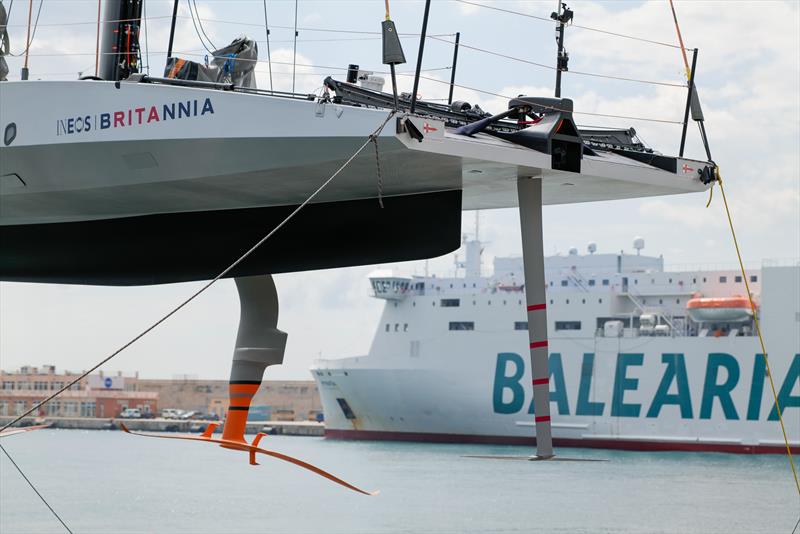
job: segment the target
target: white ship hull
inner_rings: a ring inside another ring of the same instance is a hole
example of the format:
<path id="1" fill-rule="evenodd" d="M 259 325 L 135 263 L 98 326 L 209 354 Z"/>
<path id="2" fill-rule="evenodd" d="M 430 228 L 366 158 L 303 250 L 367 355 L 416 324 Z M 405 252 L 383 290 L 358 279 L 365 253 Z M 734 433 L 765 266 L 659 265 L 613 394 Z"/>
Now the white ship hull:
<path id="1" fill-rule="evenodd" d="M 769 418 L 774 406 L 767 381 L 761 369 L 758 342 L 734 343 L 727 339 L 682 340 L 652 338 L 643 344 L 641 339 L 600 340 L 587 338 L 552 342 L 551 369 L 556 359 L 564 371 L 555 370 L 551 376 L 552 425 L 556 445 L 651 450 L 708 450 L 738 452 L 785 452 L 776 416 Z M 447 351 L 461 362 L 457 368 L 446 365 L 419 368 L 363 369 L 355 361 L 344 360 L 340 369 L 328 365 L 323 376 L 317 376 L 326 416 L 326 435 L 336 438 L 418 440 L 426 441 L 535 444 L 530 371 L 524 357 L 527 338 L 524 333 L 500 339 L 481 341 L 480 347 L 470 343 L 459 346 L 448 343 Z M 800 354 L 774 354 L 770 362 L 779 388 L 787 381 L 797 380 Z M 787 407 L 786 425 L 794 447 L 800 446 L 797 408 Z M 669 379 L 676 362 L 685 362 L 688 389 L 678 393 L 678 379 Z M 716 396 L 711 379 L 716 376 L 719 385 L 735 380 L 728 395 Z M 356 419 L 347 419 L 337 405 L 337 397 L 346 399 Z M 657 392 L 665 376 L 674 396 L 666 398 Z M 615 379 L 619 362 L 629 364 L 625 379 Z M 709 364 L 720 372 L 707 374 Z M 790 362 L 796 363 L 790 377 Z M 756 367 L 756 388 L 752 385 Z M 734 369 L 731 379 L 726 370 Z"/>
<path id="2" fill-rule="evenodd" d="M 609 311 L 590 307 L 589 299 L 603 300 L 590 293 L 579 292 L 580 299 L 561 299 L 554 288 L 550 340 L 550 391 L 553 438 L 557 446 L 617 448 L 639 450 L 699 450 L 748 453 L 777 453 L 786 452 L 757 337 L 750 335 L 726 335 L 636 336 L 627 328 L 624 337 L 605 337 L 594 330 L 594 318 Z M 376 439 L 451 442 L 535 444 L 535 431 L 527 331 L 507 328 L 515 320 L 525 320 L 521 294 L 478 291 L 473 296 L 461 296 L 459 308 L 440 308 L 441 295 L 408 297 L 397 304 L 389 300 L 369 356 L 318 362 L 311 370 L 319 386 L 326 419 L 326 437 L 345 439 Z M 761 318 L 769 350 L 769 359 L 792 449 L 800 450 L 800 325 L 797 321 L 799 267 L 765 268 L 761 288 L 764 306 Z M 553 323 L 582 311 L 592 319 L 590 331 L 553 331 Z M 452 319 L 476 318 L 474 331 L 413 332 Z M 701 280 L 695 273 L 656 273 L 673 282 Z M 623 298 L 612 285 L 603 305 Z M 477 310 L 491 300 L 491 312 Z M 704 273 L 711 281 L 719 273 Z M 413 297 L 412 309 L 402 310 Z M 649 273 L 641 281 L 651 282 Z M 443 288 L 450 280 L 439 281 Z"/>

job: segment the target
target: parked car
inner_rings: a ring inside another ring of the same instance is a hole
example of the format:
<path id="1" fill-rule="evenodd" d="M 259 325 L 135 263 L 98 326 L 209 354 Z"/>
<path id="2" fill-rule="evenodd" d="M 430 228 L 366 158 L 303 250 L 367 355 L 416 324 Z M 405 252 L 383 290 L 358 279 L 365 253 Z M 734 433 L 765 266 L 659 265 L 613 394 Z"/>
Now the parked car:
<path id="1" fill-rule="evenodd" d="M 170 408 L 166 408 L 161 411 L 161 417 L 167 419 L 179 419 L 184 410 Z"/>
<path id="2" fill-rule="evenodd" d="M 128 418 L 137 419 L 142 417 L 141 410 L 134 408 L 126 408 L 120 413 L 119 418 Z"/>

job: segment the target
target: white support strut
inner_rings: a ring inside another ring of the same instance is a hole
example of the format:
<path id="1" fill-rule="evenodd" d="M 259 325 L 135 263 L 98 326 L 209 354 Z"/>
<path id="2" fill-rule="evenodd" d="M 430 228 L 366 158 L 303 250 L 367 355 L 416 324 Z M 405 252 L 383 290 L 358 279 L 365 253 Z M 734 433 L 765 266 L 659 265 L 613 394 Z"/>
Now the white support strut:
<path id="1" fill-rule="evenodd" d="M 517 183 L 522 242 L 530 353 L 531 363 L 537 455 L 537 459 L 548 459 L 554 456 L 552 441 L 549 393 L 549 376 L 545 282 L 542 219 L 542 179 L 521 177 Z"/>

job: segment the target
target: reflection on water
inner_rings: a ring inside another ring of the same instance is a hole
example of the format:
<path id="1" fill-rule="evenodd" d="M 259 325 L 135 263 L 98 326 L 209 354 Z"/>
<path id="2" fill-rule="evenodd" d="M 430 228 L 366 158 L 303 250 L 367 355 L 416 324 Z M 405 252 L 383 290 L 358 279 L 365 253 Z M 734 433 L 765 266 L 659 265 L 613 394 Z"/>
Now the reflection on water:
<path id="1" fill-rule="evenodd" d="M 529 454 L 531 450 L 522 447 L 329 441 L 319 438 L 267 436 L 260 445 L 310 461 L 363 488 L 382 490 L 377 498 L 359 495 L 291 465 L 260 456 L 261 466 L 249 466 L 246 454 L 203 443 L 146 439 L 111 431 L 45 430 L 2 439 L 4 445 L 75 532 L 299 532 L 351 533 L 398 532 L 621 532 L 756 533 L 790 532 L 798 517 L 797 497 L 785 457 L 690 453 L 637 453 L 573 449 L 557 451 L 572 457 L 605 458 L 608 462 L 516 462 L 463 458 L 464 454 Z M 0 533 L 61 532 L 59 525 L 23 481 L 4 456 L 0 461 Z"/>

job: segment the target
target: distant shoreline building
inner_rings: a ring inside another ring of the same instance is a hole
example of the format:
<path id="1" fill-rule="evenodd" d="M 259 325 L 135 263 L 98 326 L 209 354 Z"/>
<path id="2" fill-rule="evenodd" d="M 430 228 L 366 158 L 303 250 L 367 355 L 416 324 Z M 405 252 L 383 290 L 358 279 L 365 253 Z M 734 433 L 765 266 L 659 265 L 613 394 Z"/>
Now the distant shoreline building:
<path id="1" fill-rule="evenodd" d="M 106 375 L 102 371 L 84 378 L 40 410 L 35 416 L 50 417 L 85 417 L 116 418 L 125 408 L 137 408 L 144 414 L 158 415 L 159 409 L 172 408 L 224 417 L 228 407 L 228 380 L 205 380 L 189 377 L 169 379 L 141 379 L 136 372 L 133 376 Z M 321 417 L 322 407 L 316 383 L 312 380 L 302 381 L 265 381 L 253 399 L 250 420 L 317 420 Z M 40 367 L 24 366 L 15 372 L 0 371 L 0 416 L 19 415 L 81 375 L 68 371 L 58 374 L 54 365 L 44 365 Z"/>
<path id="2" fill-rule="evenodd" d="M 158 409 L 158 393 L 138 391 L 133 388 L 126 387 L 126 380 L 138 381 L 138 375 L 130 378 L 119 373 L 115 376 L 105 376 L 101 373 L 82 379 L 33 415 L 45 417 L 89 417 L 112 418 L 117 417 L 125 408 L 137 408 L 146 414 L 156 414 Z M 55 365 L 44 365 L 40 368 L 25 365 L 14 373 L 0 371 L 0 416 L 20 415 L 52 394 L 81 375 L 67 371 L 57 375 Z"/>

